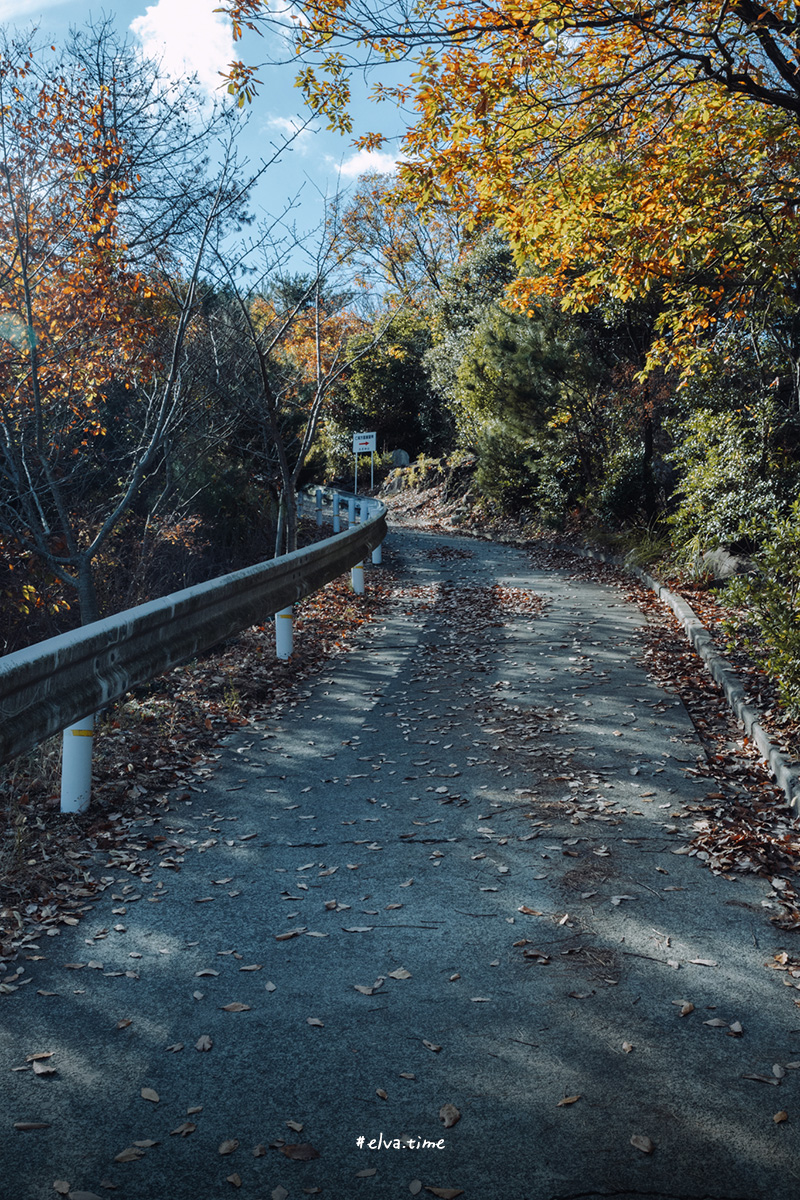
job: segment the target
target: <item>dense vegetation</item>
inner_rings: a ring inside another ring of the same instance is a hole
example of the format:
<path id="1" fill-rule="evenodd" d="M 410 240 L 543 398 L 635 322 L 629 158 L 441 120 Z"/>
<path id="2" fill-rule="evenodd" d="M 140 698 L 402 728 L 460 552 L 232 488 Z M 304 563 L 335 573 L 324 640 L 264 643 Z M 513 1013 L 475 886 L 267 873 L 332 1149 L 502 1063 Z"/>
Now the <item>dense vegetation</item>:
<path id="1" fill-rule="evenodd" d="M 372 6 L 368 0 L 314 1 L 293 31 L 309 106 L 347 130 L 347 66 L 399 57 L 417 59 L 417 70 L 393 97 L 414 111 L 397 176 L 365 176 L 353 197 L 332 201 L 314 244 L 281 244 L 247 212 L 251 177 L 236 164 L 237 105 L 202 106 L 191 82 L 168 85 L 103 25 L 78 32 L 59 50 L 5 43 L 0 60 L 0 334 L 0 493 L 5 651 L 81 620 L 296 544 L 294 507 L 284 501 L 304 480 L 345 473 L 352 429 L 376 429 L 381 448 L 474 463 L 470 503 L 527 523 L 659 552 L 687 570 L 704 570 L 704 553 L 721 547 L 756 563 L 758 570 L 735 591 L 781 671 L 788 703 L 800 706 L 800 618 L 795 548 L 800 540 L 800 276 L 797 197 L 798 21 L 793 5 L 665 3 L 624 12 L 602 0 L 539 5 Z M 228 6 L 239 25 L 278 20 L 260 0 Z M 238 63 L 230 85 L 242 100 L 255 98 L 254 71 Z"/>

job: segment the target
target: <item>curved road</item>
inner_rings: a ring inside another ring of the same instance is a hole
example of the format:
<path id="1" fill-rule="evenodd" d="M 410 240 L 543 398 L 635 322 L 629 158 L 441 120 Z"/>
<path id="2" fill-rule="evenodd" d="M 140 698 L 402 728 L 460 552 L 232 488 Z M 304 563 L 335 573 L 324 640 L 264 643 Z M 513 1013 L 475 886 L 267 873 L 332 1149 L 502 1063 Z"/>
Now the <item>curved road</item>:
<path id="1" fill-rule="evenodd" d="M 535 567 L 520 549 L 404 530 L 391 536 L 389 558 L 407 590 L 358 650 L 338 660 L 279 720 L 235 734 L 215 773 L 160 817 L 143 819 L 136 870 L 102 858 L 94 869 L 107 886 L 82 924 L 27 948 L 26 985 L 0 997 L 0 1062 L 4 1071 L 0 1176 L 8 1200 L 48 1200 L 59 1191 L 140 1200 L 292 1199 L 317 1194 L 337 1200 L 463 1195 L 468 1200 L 561 1200 L 596 1197 L 739 1200 L 795 1200 L 800 1188 L 800 1017 L 785 975 L 763 969 L 789 937 L 771 929 L 765 880 L 719 880 L 682 851 L 710 784 L 694 771 L 703 753 L 681 701 L 651 682 L 634 657 L 642 616 L 617 589 Z M 35 1074 L 27 1055 L 51 1052 L 55 1074 Z"/>

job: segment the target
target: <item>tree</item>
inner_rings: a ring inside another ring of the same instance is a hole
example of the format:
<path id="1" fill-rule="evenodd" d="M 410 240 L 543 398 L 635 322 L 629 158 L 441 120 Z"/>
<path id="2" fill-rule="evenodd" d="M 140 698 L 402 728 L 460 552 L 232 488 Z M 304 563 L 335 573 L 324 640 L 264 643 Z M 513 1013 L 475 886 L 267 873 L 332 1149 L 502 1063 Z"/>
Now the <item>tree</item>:
<path id="1" fill-rule="evenodd" d="M 369 0 L 308 0 L 293 27 L 293 43 L 303 62 L 299 78 L 310 105 L 343 130 L 349 129 L 347 72 L 354 67 L 409 57 L 417 67 L 407 84 L 375 91 L 417 111 L 403 146 L 405 194 L 429 208 L 449 203 L 479 226 L 490 221 L 504 231 L 519 263 L 533 261 L 540 271 L 515 281 L 512 290 L 523 312 L 544 295 L 580 312 L 611 294 L 619 303 L 659 296 L 659 317 L 647 367 L 676 364 L 689 371 L 701 363 L 718 333 L 747 328 L 751 314 L 772 323 L 798 308 L 797 206 L 800 18 L 793 3 L 709 0 L 622 6 L 611 0 L 560 0 L 556 3 L 459 0 L 432 7 L 421 1 L 377 6 Z M 228 5 L 237 27 L 276 20 L 261 0 Z M 360 144 L 374 148 L 381 138 L 369 134 Z"/>
<path id="2" fill-rule="evenodd" d="M 294 498 L 322 419 L 330 400 L 355 363 L 371 352 L 389 330 L 395 310 L 383 307 L 379 314 L 371 313 L 369 321 L 356 309 L 353 296 L 341 278 L 349 269 L 350 244 L 341 227 L 341 204 L 336 197 L 326 204 L 326 215 L 314 245 L 309 237 L 303 244 L 310 269 L 303 275 L 287 273 L 283 265 L 287 249 L 298 249 L 275 243 L 272 224 L 261 230 L 236 264 L 222 251 L 217 256 L 220 281 L 234 299 L 242 332 L 240 365 L 255 383 L 246 402 L 250 421 L 256 421 L 267 435 L 263 463 L 271 462 L 281 501 L 276 553 L 297 548 L 297 516 Z M 246 287 L 237 275 L 236 267 L 250 280 Z M 356 345 L 352 335 L 369 331 Z"/>
<path id="3" fill-rule="evenodd" d="M 239 213 L 241 197 L 233 184 L 234 159 L 228 154 L 216 182 L 205 176 L 191 213 L 176 224 L 153 217 L 153 241 L 146 247 L 147 220 L 133 217 L 130 196 L 143 179 L 115 122 L 115 114 L 140 110 L 139 145 L 163 130 L 169 101 L 154 103 L 158 71 L 143 62 L 105 83 L 93 78 L 80 56 L 59 63 L 48 52 L 5 40 L 0 57 L 0 437 L 0 531 L 13 538 L 77 593 L 82 621 L 99 616 L 93 569 L 97 556 L 148 478 L 161 464 L 165 446 L 185 414 L 190 372 L 185 343 L 197 311 L 197 283 L 210 237 Z M 122 230 L 123 221 L 137 231 L 137 255 L 131 255 Z M 106 33 L 100 31 L 96 63 L 105 62 Z M 166 237 L 168 229 L 181 232 L 178 244 Z M 174 145 L 179 162 L 183 143 Z"/>

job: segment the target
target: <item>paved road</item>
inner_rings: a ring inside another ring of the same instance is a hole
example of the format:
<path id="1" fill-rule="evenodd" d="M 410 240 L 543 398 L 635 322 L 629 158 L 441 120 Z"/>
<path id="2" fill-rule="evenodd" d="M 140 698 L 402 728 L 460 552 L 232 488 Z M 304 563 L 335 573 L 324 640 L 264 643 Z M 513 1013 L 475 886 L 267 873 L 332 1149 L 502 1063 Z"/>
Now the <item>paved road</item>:
<path id="1" fill-rule="evenodd" d="M 520 550 L 403 530 L 392 535 L 393 561 L 410 592 L 358 651 L 338 661 L 281 720 L 234 736 L 214 773 L 161 817 L 143 820 L 138 854 L 153 867 L 142 876 L 101 859 L 95 871 L 108 885 L 83 924 L 29 948 L 28 985 L 0 999 L 0 1063 L 4 1072 L 0 1166 L 3 1198 L 45 1200 L 61 1180 L 74 1192 L 152 1200 L 326 1196 L 336 1200 L 463 1194 L 467 1200 L 563 1200 L 580 1197 L 794 1200 L 800 1190 L 800 1018 L 784 976 L 763 967 L 788 938 L 770 927 L 766 882 L 718 880 L 681 851 L 710 783 L 692 772 L 703 753 L 680 701 L 651 682 L 632 656 L 642 618 L 617 589 L 535 567 Z M 54 1075 L 35 1075 L 25 1056 L 53 1051 Z M 523 611 L 531 591 L 545 601 L 541 616 Z M 446 1128 L 439 1112 L 448 1104 L 461 1116 Z M 19 1121 L 47 1123 L 48 1128 L 17 1132 Z"/>

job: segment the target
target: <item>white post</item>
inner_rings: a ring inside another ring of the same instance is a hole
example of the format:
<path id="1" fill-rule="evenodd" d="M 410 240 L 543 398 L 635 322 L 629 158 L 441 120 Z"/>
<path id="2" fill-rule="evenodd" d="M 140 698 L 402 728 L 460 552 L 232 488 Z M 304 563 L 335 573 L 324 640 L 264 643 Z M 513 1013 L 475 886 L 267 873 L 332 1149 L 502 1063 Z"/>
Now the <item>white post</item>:
<path id="1" fill-rule="evenodd" d="M 340 521 L 340 513 L 339 509 L 340 503 L 338 492 L 334 492 L 332 500 L 333 506 L 333 533 L 339 533 L 341 528 Z"/>
<path id="2" fill-rule="evenodd" d="M 322 490 L 318 488 L 316 491 L 316 524 L 318 527 L 322 525 L 322 505 L 323 501 Z"/>
<path id="3" fill-rule="evenodd" d="M 82 813 L 88 808 L 91 794 L 91 772 L 94 729 L 94 715 L 90 716 L 74 723 L 63 731 L 63 742 L 60 809 L 62 813 Z"/>
<path id="4" fill-rule="evenodd" d="M 368 520 L 370 503 L 368 500 L 361 500 L 359 506 L 359 523 L 363 523 L 367 518 Z"/>
<path id="5" fill-rule="evenodd" d="M 359 595 L 364 594 L 365 590 L 364 565 L 363 561 L 356 564 L 351 570 L 351 584 L 354 592 Z"/>
<path id="6" fill-rule="evenodd" d="M 289 658 L 293 651 L 293 611 L 291 606 L 281 610 L 275 614 L 275 624 L 276 654 L 277 658 L 285 660 Z"/>
<path id="7" fill-rule="evenodd" d="M 355 458 L 354 479 L 354 491 L 357 495 L 358 489 L 358 454 L 356 451 L 354 458 Z"/>
<path id="8" fill-rule="evenodd" d="M 370 491 L 374 490 L 374 451 L 371 450 L 370 455 L 371 460 L 370 465 L 370 479 L 371 477 Z"/>
<path id="9" fill-rule="evenodd" d="M 351 498 L 352 499 L 348 499 L 348 526 L 352 526 L 355 522 L 355 500 Z"/>
<path id="10" fill-rule="evenodd" d="M 374 565 L 378 565 L 382 563 L 382 544 L 379 544 L 372 552 L 371 560 Z"/>

